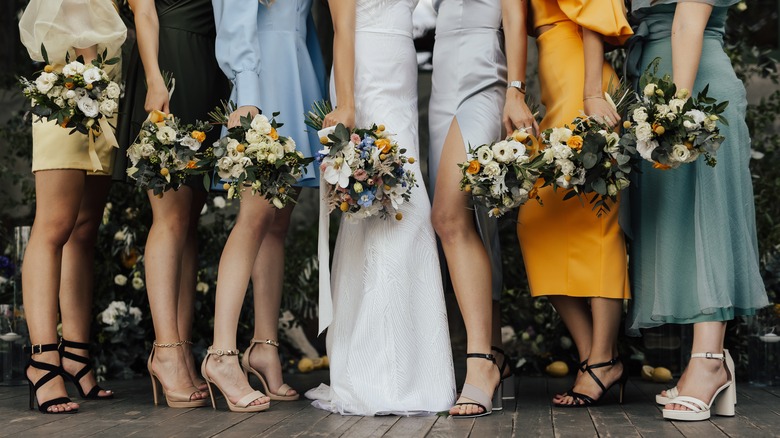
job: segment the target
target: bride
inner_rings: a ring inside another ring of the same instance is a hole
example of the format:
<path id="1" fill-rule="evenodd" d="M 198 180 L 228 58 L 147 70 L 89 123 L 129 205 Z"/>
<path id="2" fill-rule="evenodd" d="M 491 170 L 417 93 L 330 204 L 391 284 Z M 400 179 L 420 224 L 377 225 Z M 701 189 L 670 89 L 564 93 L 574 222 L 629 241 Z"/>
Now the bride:
<path id="1" fill-rule="evenodd" d="M 330 387 L 323 385 L 308 392 L 307 397 L 315 399 L 314 406 L 342 414 L 373 415 L 389 414 L 410 415 L 444 411 L 451 407 L 455 397 L 455 385 L 447 320 L 434 233 L 430 221 L 430 203 L 421 177 L 419 161 L 406 166 L 418 175 L 419 186 L 412 191 L 411 201 L 401 206 L 402 220 L 371 218 L 354 221 L 342 219 L 334 254 L 332 281 L 333 314 L 327 336 L 327 345 L 330 362 Z M 418 0 L 329 0 L 334 26 L 334 77 L 336 109 L 325 118 L 325 127 L 341 123 L 351 127 L 383 123 L 409 155 L 418 158 L 417 66 L 412 37 L 412 12 Z M 329 316 L 326 308 L 319 317 L 327 324 Z"/>

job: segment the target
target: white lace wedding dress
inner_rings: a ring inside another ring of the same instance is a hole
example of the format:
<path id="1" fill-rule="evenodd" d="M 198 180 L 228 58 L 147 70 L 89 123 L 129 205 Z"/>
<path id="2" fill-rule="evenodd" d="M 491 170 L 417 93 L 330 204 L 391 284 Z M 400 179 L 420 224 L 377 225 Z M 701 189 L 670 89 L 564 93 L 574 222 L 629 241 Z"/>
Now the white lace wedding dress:
<path id="1" fill-rule="evenodd" d="M 430 221 L 430 203 L 417 160 L 410 168 L 418 175 L 419 186 L 412 191 L 411 201 L 401 206 L 403 220 L 372 218 L 356 221 L 342 220 L 333 259 L 332 277 L 333 319 L 327 333 L 327 345 L 330 362 L 330 386 L 324 385 L 307 392 L 306 396 L 315 400 L 313 406 L 343 414 L 370 415 L 394 414 L 401 415 L 426 414 L 450 409 L 456 396 L 451 349 L 435 237 Z M 357 126 L 368 126 L 372 123 L 383 123 L 401 146 L 407 148 L 407 155 L 418 158 L 417 63 L 412 38 L 412 12 L 418 0 L 358 0 L 356 18 L 355 97 Z"/>

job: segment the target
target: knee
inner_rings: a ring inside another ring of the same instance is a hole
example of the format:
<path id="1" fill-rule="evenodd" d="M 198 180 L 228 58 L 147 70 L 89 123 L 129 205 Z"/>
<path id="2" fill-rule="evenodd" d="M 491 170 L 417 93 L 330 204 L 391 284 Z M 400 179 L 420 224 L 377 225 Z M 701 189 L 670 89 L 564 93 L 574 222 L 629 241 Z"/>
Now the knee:
<path id="1" fill-rule="evenodd" d="M 274 219 L 270 226 L 269 233 L 268 237 L 279 240 L 284 241 L 288 232 L 290 224 L 290 216 L 284 217 L 278 217 Z"/>
<path id="2" fill-rule="evenodd" d="M 73 220 L 62 216 L 51 216 L 44 218 L 36 218 L 33 235 L 38 238 L 46 242 L 47 245 L 51 245 L 59 247 L 63 247 L 68 241 L 74 229 Z"/>
<path id="3" fill-rule="evenodd" d="M 80 217 L 76 222 L 72 231 L 69 242 L 74 243 L 81 246 L 90 247 L 94 246 L 96 240 L 98 228 L 100 223 L 100 218 L 84 218 Z"/>
<path id="4" fill-rule="evenodd" d="M 447 243 L 459 240 L 470 228 L 469 221 L 463 218 L 471 212 L 467 211 L 461 212 L 456 212 L 448 208 L 433 208 L 431 215 L 431 219 L 435 232 L 443 243 Z"/>

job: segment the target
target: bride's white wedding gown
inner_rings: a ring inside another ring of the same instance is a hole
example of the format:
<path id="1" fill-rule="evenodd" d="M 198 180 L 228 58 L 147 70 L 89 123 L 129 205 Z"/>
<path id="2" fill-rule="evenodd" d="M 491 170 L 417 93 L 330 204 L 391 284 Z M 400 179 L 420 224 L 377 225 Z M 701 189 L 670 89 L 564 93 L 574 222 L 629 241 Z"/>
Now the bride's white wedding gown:
<path id="1" fill-rule="evenodd" d="M 330 386 L 322 385 L 306 393 L 316 407 L 344 414 L 368 415 L 387 414 L 412 415 L 448 410 L 454 402 L 456 393 L 448 326 L 434 232 L 430 220 L 430 203 L 417 160 L 410 168 L 417 174 L 419 186 L 412 191 L 411 201 L 401 205 L 403 220 L 372 218 L 356 221 L 342 220 L 334 253 L 332 275 L 333 319 L 327 333 L 327 346 L 330 363 Z M 356 125 L 363 127 L 375 123 L 383 123 L 409 155 L 418 158 L 417 63 L 412 38 L 412 12 L 418 0 L 357 0 L 355 50 L 355 85 Z"/>

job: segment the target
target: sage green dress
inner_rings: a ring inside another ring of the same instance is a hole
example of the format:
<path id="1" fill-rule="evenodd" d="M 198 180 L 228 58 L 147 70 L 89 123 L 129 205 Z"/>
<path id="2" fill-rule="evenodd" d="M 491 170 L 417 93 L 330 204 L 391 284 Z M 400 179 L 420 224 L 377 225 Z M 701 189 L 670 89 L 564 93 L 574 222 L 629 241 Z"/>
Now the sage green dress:
<path id="1" fill-rule="evenodd" d="M 721 0 L 705 0 L 715 6 L 705 30 L 702 55 L 693 91 L 694 96 L 709 83 L 709 95 L 720 101 L 730 101 L 724 115 L 729 125 L 718 124 L 725 139 L 717 153 L 717 164 L 714 168 L 706 165 L 703 159 L 669 170 L 655 169 L 644 160 L 632 186 L 630 195 L 632 239 L 630 243 L 630 275 L 633 297 L 627 323 L 628 334 L 638 334 L 640 329 L 671 323 L 683 324 L 710 321 L 726 321 L 742 315 L 749 315 L 768 304 L 767 295 L 760 275 L 752 183 L 749 169 L 750 139 L 745 119 L 746 98 L 744 85 L 737 77 L 722 46 L 727 7 L 737 1 Z M 641 20 L 629 45 L 628 70 L 636 77 L 657 57 L 661 58 L 659 74 L 672 73 L 671 27 L 677 3 L 666 1 L 639 0 L 632 4 L 633 13 Z"/>

